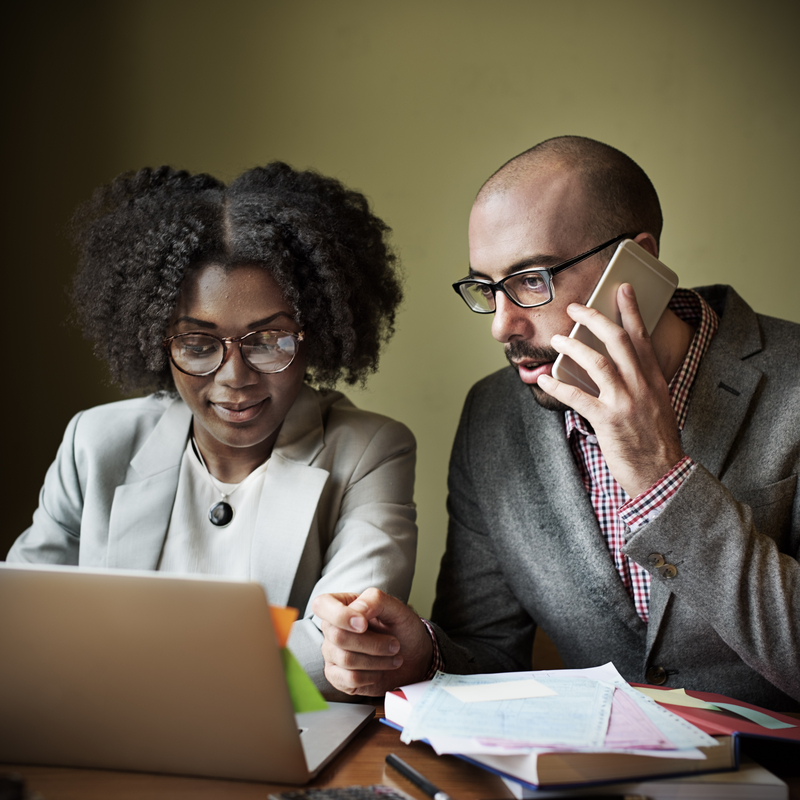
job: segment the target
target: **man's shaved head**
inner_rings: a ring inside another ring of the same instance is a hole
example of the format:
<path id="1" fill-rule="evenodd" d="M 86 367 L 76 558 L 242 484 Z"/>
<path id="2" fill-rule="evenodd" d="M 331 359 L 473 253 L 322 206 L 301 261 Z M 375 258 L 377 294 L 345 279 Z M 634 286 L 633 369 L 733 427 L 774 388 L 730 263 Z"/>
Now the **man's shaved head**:
<path id="1" fill-rule="evenodd" d="M 477 205 L 494 196 L 504 194 L 546 172 L 571 171 L 578 175 L 584 186 L 589 206 L 592 210 L 587 233 L 599 241 L 624 233 L 632 235 L 648 231 L 659 242 L 663 221 L 657 193 L 644 171 L 629 157 L 615 148 L 588 138 L 576 136 L 563 136 L 546 140 L 509 160 L 488 179 L 481 188 L 475 201 Z"/>

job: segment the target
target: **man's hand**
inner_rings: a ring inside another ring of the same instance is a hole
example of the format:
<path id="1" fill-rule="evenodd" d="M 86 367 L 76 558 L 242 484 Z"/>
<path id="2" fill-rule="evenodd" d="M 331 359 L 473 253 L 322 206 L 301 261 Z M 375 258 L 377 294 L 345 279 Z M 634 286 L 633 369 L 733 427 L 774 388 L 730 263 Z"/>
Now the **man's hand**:
<path id="1" fill-rule="evenodd" d="M 614 364 L 581 342 L 559 335 L 552 338 L 552 346 L 560 353 L 566 354 L 587 371 L 600 390 L 599 398 L 595 398 L 579 389 L 560 382 L 550 376 L 540 376 L 538 383 L 542 389 L 583 416 L 592 426 L 611 473 L 631 498 L 639 495 L 664 476 L 683 456 L 675 414 L 671 406 L 666 381 L 640 314 L 632 287 L 623 283 L 617 296 L 623 327 L 618 326 L 597 311 L 578 304 L 572 304 L 566 309 L 571 318 L 585 326 L 603 341 Z M 660 354 L 664 363 L 682 362 L 675 352 Z"/>
<path id="2" fill-rule="evenodd" d="M 367 589 L 360 595 L 346 593 L 321 595 L 314 600 L 312 606 L 315 615 L 319 618 L 324 636 L 322 651 L 325 662 L 325 676 L 332 686 L 347 694 L 355 695 L 378 696 L 399 686 L 424 680 L 433 658 L 433 647 L 430 635 L 418 615 L 403 602 L 377 589 Z"/>

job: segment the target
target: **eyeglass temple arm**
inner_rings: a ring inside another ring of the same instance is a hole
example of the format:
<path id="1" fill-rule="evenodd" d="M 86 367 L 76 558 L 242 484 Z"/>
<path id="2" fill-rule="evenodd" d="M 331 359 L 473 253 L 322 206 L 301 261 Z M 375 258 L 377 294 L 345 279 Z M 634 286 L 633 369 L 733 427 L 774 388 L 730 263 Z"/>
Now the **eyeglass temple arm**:
<path id="1" fill-rule="evenodd" d="M 625 238 L 629 238 L 629 234 L 622 234 L 580 255 L 575 258 L 563 263 L 550 271 L 552 276 L 556 275 L 579 262 L 586 259 Z"/>

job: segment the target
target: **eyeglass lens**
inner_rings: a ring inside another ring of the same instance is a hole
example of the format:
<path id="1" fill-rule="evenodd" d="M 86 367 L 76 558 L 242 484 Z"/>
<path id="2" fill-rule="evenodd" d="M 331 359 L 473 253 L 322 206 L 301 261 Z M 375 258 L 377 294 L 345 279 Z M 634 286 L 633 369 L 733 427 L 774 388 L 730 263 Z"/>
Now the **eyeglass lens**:
<path id="1" fill-rule="evenodd" d="M 272 331 L 262 331 L 249 335 L 240 342 L 242 357 L 248 365 L 259 372 L 272 373 L 285 369 L 292 361 L 298 348 L 295 337 L 286 332 Z M 209 335 L 191 333 L 175 337 L 170 344 L 170 354 L 176 365 L 187 373 L 195 375 L 205 375 L 217 369 L 223 361 L 225 348 L 222 341 Z"/>
<path id="2" fill-rule="evenodd" d="M 517 302 L 525 306 L 535 306 L 543 304 L 550 299 L 550 291 L 549 284 L 543 275 L 535 272 L 530 272 L 510 277 L 503 282 L 503 286 L 508 294 Z M 489 311 L 495 310 L 495 296 L 491 287 L 484 284 L 462 284 L 462 293 L 473 308 Z"/>

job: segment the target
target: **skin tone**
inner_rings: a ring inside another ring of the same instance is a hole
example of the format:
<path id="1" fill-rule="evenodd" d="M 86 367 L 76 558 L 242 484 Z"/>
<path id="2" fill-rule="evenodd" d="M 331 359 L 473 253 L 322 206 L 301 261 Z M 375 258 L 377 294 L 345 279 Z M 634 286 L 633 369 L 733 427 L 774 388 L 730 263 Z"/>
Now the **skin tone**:
<path id="1" fill-rule="evenodd" d="M 631 286 L 623 284 L 617 298 L 622 320 L 622 328 L 595 311 L 584 306 L 612 253 L 603 251 L 555 277 L 553 302 L 533 309 L 521 309 L 498 291 L 491 333 L 503 345 L 510 363 L 541 406 L 558 411 L 571 406 L 591 424 L 613 476 L 632 498 L 647 490 L 683 457 L 676 420 L 666 386 L 683 361 L 695 332 L 668 309 L 651 337 L 646 333 Z M 553 266 L 599 244 L 590 235 L 590 205 L 576 174 L 544 164 L 501 192 L 484 192 L 472 209 L 469 227 L 471 274 L 495 281 L 527 267 Z M 374 695 L 424 678 L 432 659 L 431 641 L 419 617 L 406 605 L 372 588 L 359 596 L 343 594 L 317 597 L 313 609 L 322 622 L 326 676 L 333 685 L 348 693 Z M 598 399 L 551 377 L 553 362 L 562 351 L 585 368 L 601 391 Z M 617 367 L 580 342 L 567 338 L 575 322 L 585 325 L 604 342 Z M 656 257 L 658 244 L 650 233 L 641 233 L 634 240 Z"/>
<path id="2" fill-rule="evenodd" d="M 237 345 L 229 346 L 222 366 L 214 375 L 199 377 L 186 375 L 172 365 L 172 373 L 177 391 L 192 411 L 194 437 L 210 473 L 223 483 L 239 483 L 270 456 L 285 417 L 297 398 L 305 373 L 305 348 L 302 342 L 292 363 L 284 372 L 267 374 L 255 371 L 245 363 Z M 238 337 L 255 330 L 271 329 L 300 332 L 294 313 L 274 279 L 264 268 L 252 265 L 238 266 L 227 270 L 212 264 L 193 270 L 184 281 L 167 332 L 167 336 L 190 332 L 206 332 L 222 337 Z"/>

